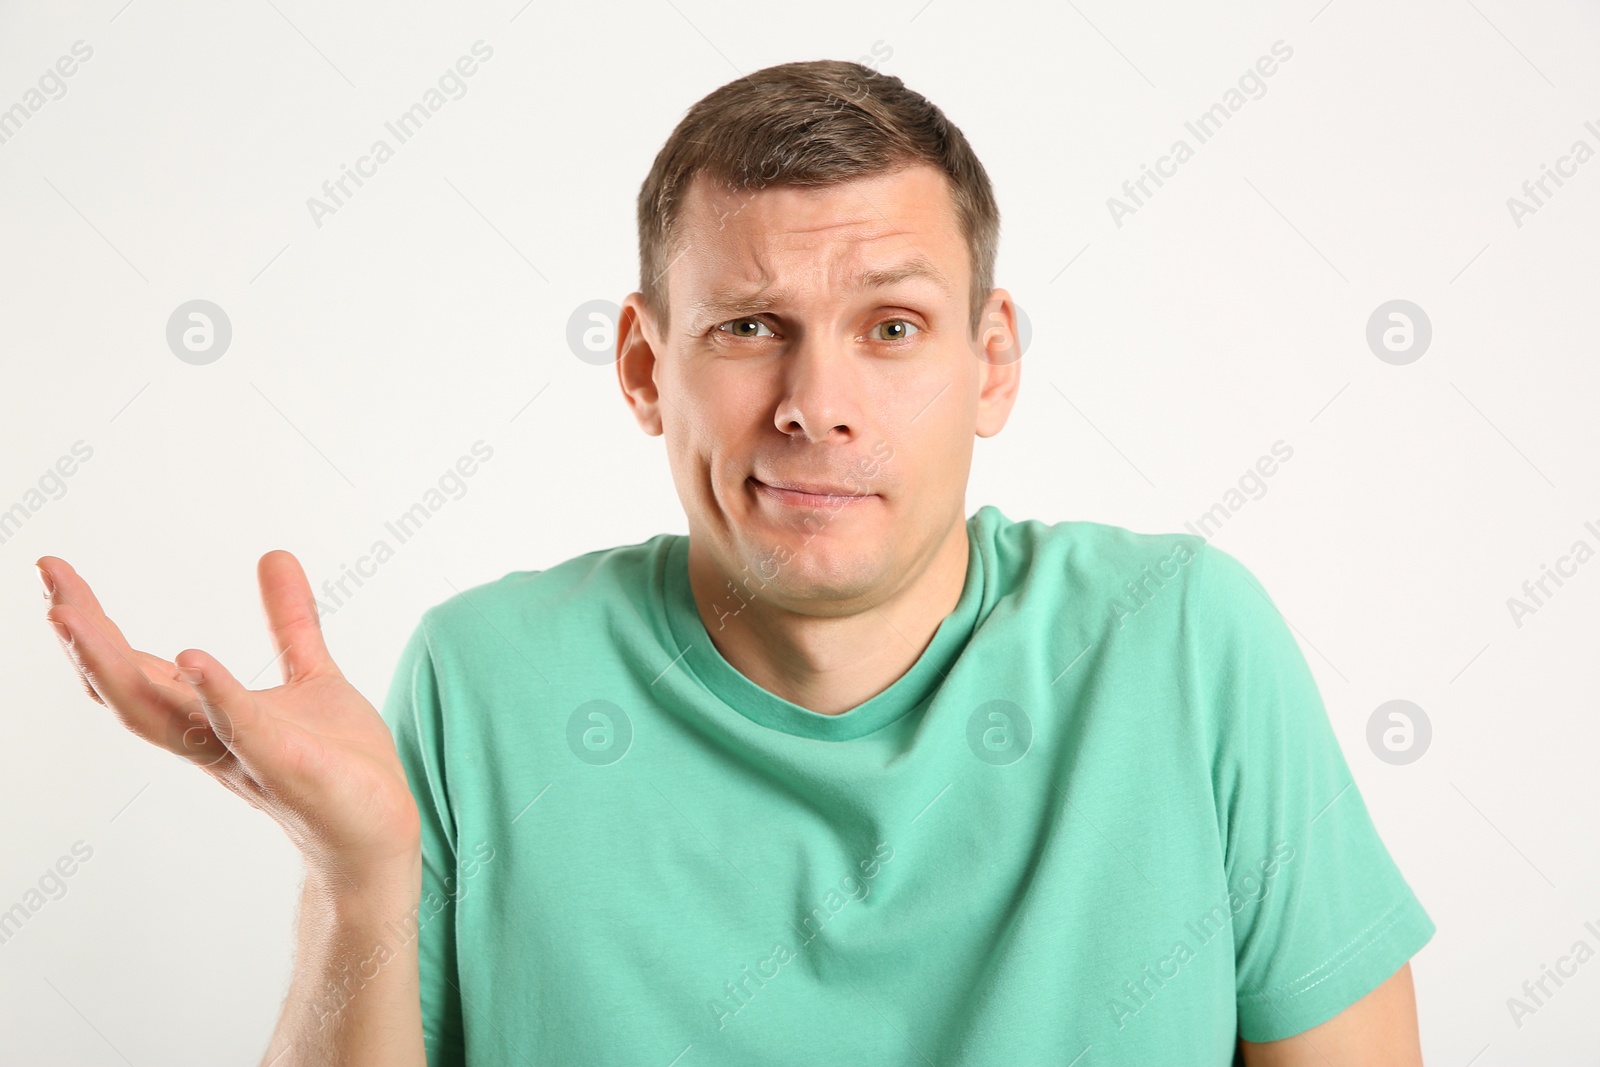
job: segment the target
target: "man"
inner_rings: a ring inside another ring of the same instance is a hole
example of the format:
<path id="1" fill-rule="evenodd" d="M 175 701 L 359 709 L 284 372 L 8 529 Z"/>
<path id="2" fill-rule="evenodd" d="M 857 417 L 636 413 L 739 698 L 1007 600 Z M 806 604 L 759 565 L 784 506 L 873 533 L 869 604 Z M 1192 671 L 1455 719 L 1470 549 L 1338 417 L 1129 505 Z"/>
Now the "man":
<path id="1" fill-rule="evenodd" d="M 57 623 L 89 690 L 141 735 L 187 757 L 282 823 L 307 857 L 295 978 L 265 1062 L 407 1064 L 1208 1064 L 1421 1064 L 1408 960 L 1435 931 L 1376 834 L 1290 631 L 1241 563 L 1193 535 L 1149 535 L 1089 522 L 1012 522 L 990 505 L 964 516 L 972 441 L 1001 431 L 1020 387 L 1014 305 L 991 281 L 1000 221 L 987 176 L 959 129 L 897 78 L 825 60 L 772 67 L 723 86 L 690 109 L 659 154 L 638 198 L 642 285 L 621 308 L 615 365 L 626 401 L 645 432 L 663 436 L 690 532 L 588 553 L 542 571 L 515 571 L 427 609 L 404 651 L 381 716 L 343 680 L 322 642 L 309 587 L 292 555 L 268 552 L 258 571 L 286 683 L 249 693 L 212 657 L 191 648 L 170 662 L 130 650 L 80 577 L 54 556 L 40 560 Z"/>

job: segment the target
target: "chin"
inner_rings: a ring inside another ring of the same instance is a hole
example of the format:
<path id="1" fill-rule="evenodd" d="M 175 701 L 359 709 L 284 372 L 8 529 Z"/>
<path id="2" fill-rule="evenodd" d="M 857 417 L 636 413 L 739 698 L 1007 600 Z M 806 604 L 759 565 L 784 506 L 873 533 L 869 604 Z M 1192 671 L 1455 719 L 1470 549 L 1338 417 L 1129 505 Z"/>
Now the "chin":
<path id="1" fill-rule="evenodd" d="M 830 540 L 824 531 L 813 538 L 805 533 L 757 548 L 748 560 L 751 574 L 763 582 L 764 596 L 776 601 L 810 601 L 852 599 L 871 594 L 882 582 L 882 541 L 875 538 L 865 542 L 845 543 L 837 539 Z"/>

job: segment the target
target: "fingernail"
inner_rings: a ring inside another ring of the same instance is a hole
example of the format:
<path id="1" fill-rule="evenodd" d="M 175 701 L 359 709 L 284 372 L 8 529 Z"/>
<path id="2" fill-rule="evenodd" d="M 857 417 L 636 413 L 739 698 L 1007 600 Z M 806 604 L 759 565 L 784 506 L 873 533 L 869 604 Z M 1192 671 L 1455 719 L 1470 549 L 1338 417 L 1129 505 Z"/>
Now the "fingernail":
<path id="1" fill-rule="evenodd" d="M 70 646 L 73 639 L 70 631 L 61 621 L 49 617 L 49 621 L 56 631 L 63 642 Z"/>
<path id="2" fill-rule="evenodd" d="M 44 589 L 44 595 L 46 598 L 53 596 L 54 588 L 52 581 L 47 571 L 43 568 L 36 565 L 37 570 Z"/>
<path id="3" fill-rule="evenodd" d="M 198 668 L 179 667 L 178 669 L 181 675 L 190 683 L 197 686 L 203 682 L 203 674 Z"/>

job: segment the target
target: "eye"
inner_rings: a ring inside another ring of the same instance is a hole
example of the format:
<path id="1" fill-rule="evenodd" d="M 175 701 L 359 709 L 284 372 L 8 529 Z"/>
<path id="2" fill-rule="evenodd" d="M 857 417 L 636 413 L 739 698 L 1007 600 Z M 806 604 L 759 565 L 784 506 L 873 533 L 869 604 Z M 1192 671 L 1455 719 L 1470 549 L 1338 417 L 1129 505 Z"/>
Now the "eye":
<path id="1" fill-rule="evenodd" d="M 737 319 L 718 325 L 715 329 L 732 334 L 736 337 L 747 338 L 757 338 L 763 336 L 774 336 L 773 332 L 761 320 L 750 318 Z M 746 327 L 753 326 L 767 331 L 765 335 L 758 332 L 753 333 L 742 329 L 731 330 L 725 329 L 730 326 L 739 327 Z"/>
<path id="2" fill-rule="evenodd" d="M 891 319 L 878 324 L 874 329 L 878 329 L 883 327 L 898 328 L 898 333 L 890 336 L 882 336 L 878 339 L 894 342 L 906 340 L 920 328 L 907 320 Z"/>

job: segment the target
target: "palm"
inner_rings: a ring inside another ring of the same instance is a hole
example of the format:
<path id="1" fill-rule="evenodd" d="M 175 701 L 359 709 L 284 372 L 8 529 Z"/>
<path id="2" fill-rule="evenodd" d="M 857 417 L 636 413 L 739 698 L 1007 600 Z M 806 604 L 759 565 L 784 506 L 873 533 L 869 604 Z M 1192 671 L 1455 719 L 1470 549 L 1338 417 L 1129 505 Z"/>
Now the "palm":
<path id="1" fill-rule="evenodd" d="M 252 694 L 263 715 L 276 722 L 279 745 L 264 752 L 260 774 L 267 781 L 250 783 L 259 787 L 275 781 L 284 790 L 325 794 L 329 803 L 317 806 L 318 814 L 334 820 L 347 813 L 347 825 L 340 828 L 353 839 L 350 844 L 381 853 L 396 829 L 414 832 L 416 817 L 414 802 L 387 727 L 374 708 L 342 675 L 335 673 L 293 680 Z"/>
<path id="2" fill-rule="evenodd" d="M 243 687 L 215 659 L 193 650 L 179 654 L 182 664 L 131 648 L 86 584 L 65 562 L 48 556 L 39 562 L 56 584 L 51 616 L 69 627 L 73 638 L 69 651 L 89 695 L 110 707 L 131 731 L 205 769 L 229 789 L 271 814 L 307 854 L 337 854 L 339 864 L 352 867 L 399 858 L 413 846 L 417 831 L 417 812 L 387 727 L 374 708 L 339 672 L 323 642 L 308 584 L 295 557 L 282 551 L 264 555 L 257 567 L 263 601 L 285 682 L 254 692 Z M 185 677 L 184 668 L 200 668 L 205 679 L 198 687 Z"/>

